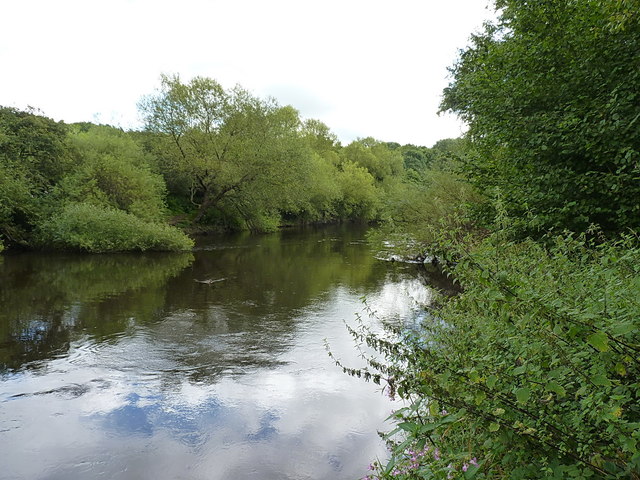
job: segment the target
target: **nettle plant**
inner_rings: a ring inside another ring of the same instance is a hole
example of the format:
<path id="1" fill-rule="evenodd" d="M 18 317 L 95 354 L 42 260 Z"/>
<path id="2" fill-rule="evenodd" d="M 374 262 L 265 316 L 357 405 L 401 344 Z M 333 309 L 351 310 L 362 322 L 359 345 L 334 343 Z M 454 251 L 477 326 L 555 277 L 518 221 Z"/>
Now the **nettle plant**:
<path id="1" fill-rule="evenodd" d="M 412 478 L 640 478 L 640 251 L 638 238 L 630 235 L 616 242 L 597 243 L 584 236 L 566 235 L 548 239 L 545 245 L 531 241 L 509 242 L 500 231 L 466 252 L 458 241 L 441 242 L 440 249 L 456 261 L 449 264 L 450 273 L 462 287 L 462 293 L 442 301 L 440 306 L 431 310 L 419 329 L 394 328 L 395 337 L 375 335 L 361 323 L 350 329 L 353 337 L 377 350 L 379 358 L 369 358 L 367 370 L 343 368 L 350 374 L 385 382 L 388 392 L 407 400 L 407 406 L 391 415 L 396 428 L 386 436 L 392 453 L 388 462 L 375 462 L 367 479 Z"/>

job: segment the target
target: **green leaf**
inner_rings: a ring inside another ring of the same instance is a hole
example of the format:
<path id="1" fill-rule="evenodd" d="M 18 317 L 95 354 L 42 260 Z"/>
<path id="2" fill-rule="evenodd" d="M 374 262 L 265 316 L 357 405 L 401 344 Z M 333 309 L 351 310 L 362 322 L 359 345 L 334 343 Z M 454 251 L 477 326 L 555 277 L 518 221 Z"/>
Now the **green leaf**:
<path id="1" fill-rule="evenodd" d="M 607 352 L 610 348 L 608 344 L 608 338 L 604 332 L 598 332 L 591 335 L 587 338 L 587 342 L 595 348 L 601 352 Z"/>
<path id="2" fill-rule="evenodd" d="M 476 405 L 480 405 L 485 400 L 487 396 L 485 392 L 481 391 L 477 393 L 476 394 L 474 400 Z"/>
<path id="3" fill-rule="evenodd" d="M 527 403 L 527 402 L 530 398 L 531 394 L 531 390 L 528 388 L 525 387 L 517 389 L 515 393 L 517 401 L 522 404 Z"/>
<path id="4" fill-rule="evenodd" d="M 494 375 L 490 375 L 486 380 L 486 384 L 489 388 L 493 389 L 497 383 L 498 379 L 498 377 Z"/>
<path id="5" fill-rule="evenodd" d="M 449 423 L 451 422 L 446 419 L 444 421 L 436 423 L 428 423 L 419 427 L 415 432 L 412 433 L 416 434 L 426 434 L 431 432 L 442 425 L 443 424 Z"/>
<path id="6" fill-rule="evenodd" d="M 625 376 L 627 372 L 625 367 L 623 363 L 618 362 L 615 366 L 615 371 L 618 375 Z"/>
<path id="7" fill-rule="evenodd" d="M 599 386 L 609 386 L 611 385 L 611 381 L 604 375 L 600 374 L 596 374 L 591 377 L 591 381 L 594 385 Z"/>
<path id="8" fill-rule="evenodd" d="M 624 335 L 631 332 L 635 331 L 637 327 L 632 323 L 623 323 L 613 327 L 612 332 L 615 335 Z"/>
<path id="9" fill-rule="evenodd" d="M 526 372 L 527 367 L 525 366 L 527 365 L 521 365 L 523 366 L 516 367 L 513 371 L 513 375 L 520 375 Z"/>
<path id="10" fill-rule="evenodd" d="M 500 426 L 499 424 L 495 423 L 491 423 L 489 426 L 489 431 L 491 432 L 495 432 L 499 430 Z"/>
<path id="11" fill-rule="evenodd" d="M 556 394 L 559 398 L 563 398 L 566 394 L 566 393 L 565 389 L 557 382 L 555 381 L 551 381 L 546 385 L 546 389 Z"/>
<path id="12" fill-rule="evenodd" d="M 412 422 L 403 422 L 399 424 L 398 423 L 398 427 L 403 430 L 412 433 L 416 433 L 420 425 L 417 424 Z"/>

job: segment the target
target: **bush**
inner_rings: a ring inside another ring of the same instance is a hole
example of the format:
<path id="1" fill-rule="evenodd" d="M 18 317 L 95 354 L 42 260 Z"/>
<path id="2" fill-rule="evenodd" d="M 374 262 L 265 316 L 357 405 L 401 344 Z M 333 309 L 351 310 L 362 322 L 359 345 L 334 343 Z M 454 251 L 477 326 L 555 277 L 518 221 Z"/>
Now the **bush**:
<path id="1" fill-rule="evenodd" d="M 64 210 L 40 227 L 40 241 L 41 245 L 67 250 L 78 250 L 97 253 L 103 252 L 156 250 L 157 251 L 175 251 L 188 250 L 193 247 L 193 241 L 178 229 L 164 224 L 147 222 L 131 214 L 118 210 L 81 203 L 68 205 Z"/>
<path id="2" fill-rule="evenodd" d="M 92 126 L 83 131 L 76 131 L 70 137 L 71 142 L 77 151 L 78 163 L 72 172 L 63 179 L 60 185 L 59 194 L 65 201 L 88 203 L 123 210 L 149 222 L 158 222 L 166 215 L 166 207 L 165 203 L 166 189 L 162 176 L 151 169 L 152 160 L 135 141 L 132 136 L 113 127 L 99 126 Z"/>
<path id="3" fill-rule="evenodd" d="M 410 406 L 396 413 L 392 458 L 387 464 L 378 466 L 375 478 L 640 478 L 640 250 L 637 237 L 628 237 L 616 243 L 594 244 L 583 237 L 567 236 L 550 239 L 547 248 L 532 241 L 513 243 L 504 241 L 500 231 L 469 252 L 459 249 L 455 255 L 458 262 L 452 272 L 464 290 L 430 315 L 418 332 L 399 332 L 399 342 L 388 342 L 363 330 L 354 330 L 355 337 L 367 341 L 388 357 L 385 364 L 371 362 L 379 379 L 386 378 L 390 392 L 409 400 Z M 449 243 L 444 246 L 450 253 L 457 245 Z"/>
<path id="4" fill-rule="evenodd" d="M 34 110 L 20 111 L 12 108 L 0 106 L 0 233 L 8 246 L 28 246 L 31 242 L 32 231 L 39 218 L 46 216 L 51 202 L 51 192 L 71 167 L 69 149 L 66 137 L 66 125 L 37 114 Z"/>

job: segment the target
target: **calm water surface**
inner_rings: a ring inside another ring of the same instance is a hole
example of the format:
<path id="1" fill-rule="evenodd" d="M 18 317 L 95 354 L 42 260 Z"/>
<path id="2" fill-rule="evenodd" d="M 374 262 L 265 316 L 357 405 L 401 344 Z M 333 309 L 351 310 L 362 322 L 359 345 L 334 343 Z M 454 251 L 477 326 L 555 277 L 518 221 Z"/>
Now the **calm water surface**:
<path id="1" fill-rule="evenodd" d="M 279 233 L 261 236 L 208 237 L 190 254 L 55 255 L 29 253 L 0 257 L 0 479 L 353 479 L 363 476 L 371 459 L 385 456 L 385 447 L 375 431 L 385 428 L 384 420 L 395 407 L 378 387 L 344 375 L 326 355 L 324 339 L 335 353 L 352 366 L 362 365 L 343 322 L 355 323 L 356 314 L 363 313 L 362 296 L 379 315 L 409 319 L 416 311 L 415 301 L 428 302 L 430 294 L 415 266 L 377 260 L 358 229 L 331 228 Z M 380 321 L 363 316 L 376 329 Z"/>

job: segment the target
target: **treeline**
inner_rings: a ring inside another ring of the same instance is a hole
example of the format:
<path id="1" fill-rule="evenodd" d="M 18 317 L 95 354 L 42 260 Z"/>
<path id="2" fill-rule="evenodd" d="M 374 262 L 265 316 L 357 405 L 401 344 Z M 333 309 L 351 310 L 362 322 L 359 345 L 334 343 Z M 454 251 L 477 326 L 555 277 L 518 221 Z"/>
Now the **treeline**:
<path id="1" fill-rule="evenodd" d="M 24 112 L 9 108 L 0 108 L 0 245 L 27 248 L 56 248 L 97 252 L 119 250 L 182 250 L 191 248 L 193 242 L 181 231 L 166 224 L 166 188 L 162 175 L 155 169 L 154 160 L 131 135 L 114 128 L 87 124 L 66 125 L 30 111 Z"/>
<path id="2" fill-rule="evenodd" d="M 355 337 L 378 350 L 367 369 L 346 372 L 381 382 L 388 394 L 406 399 L 406 406 L 394 413 L 395 428 L 388 437 L 392 453 L 389 461 L 375 463 L 366 479 L 640 479 L 640 154 L 640 3 L 636 0 L 538 1 L 496 0 L 496 19 L 475 36 L 451 69 L 452 81 L 444 91 L 442 109 L 456 113 L 469 123 L 469 131 L 452 160 L 433 164 L 416 175 L 409 175 L 404 190 L 388 203 L 383 238 L 408 252 L 435 255 L 462 290 L 453 298 L 440 298 L 417 330 L 397 330 L 397 337 L 374 335 L 362 325 L 352 330 Z"/>
<path id="3" fill-rule="evenodd" d="M 67 124 L 56 122 L 34 110 L 24 111 L 0 107 L 0 247 L 79 250 L 93 252 L 136 250 L 179 250 L 191 248 L 193 242 L 183 233 L 209 229 L 269 231 L 285 225 L 350 221 L 371 222 L 384 218 L 386 204 L 404 190 L 407 177 L 416 178 L 424 168 L 452 149 L 446 140 L 431 148 L 382 143 L 371 138 L 360 139 L 343 147 L 327 126 L 316 120 L 302 120 L 295 109 L 256 97 L 240 87 L 226 90 L 210 78 L 196 78 L 185 84 L 176 76 L 162 76 L 161 89 L 139 102 L 146 126 L 142 131 L 125 131 L 114 127 L 89 123 Z"/>

